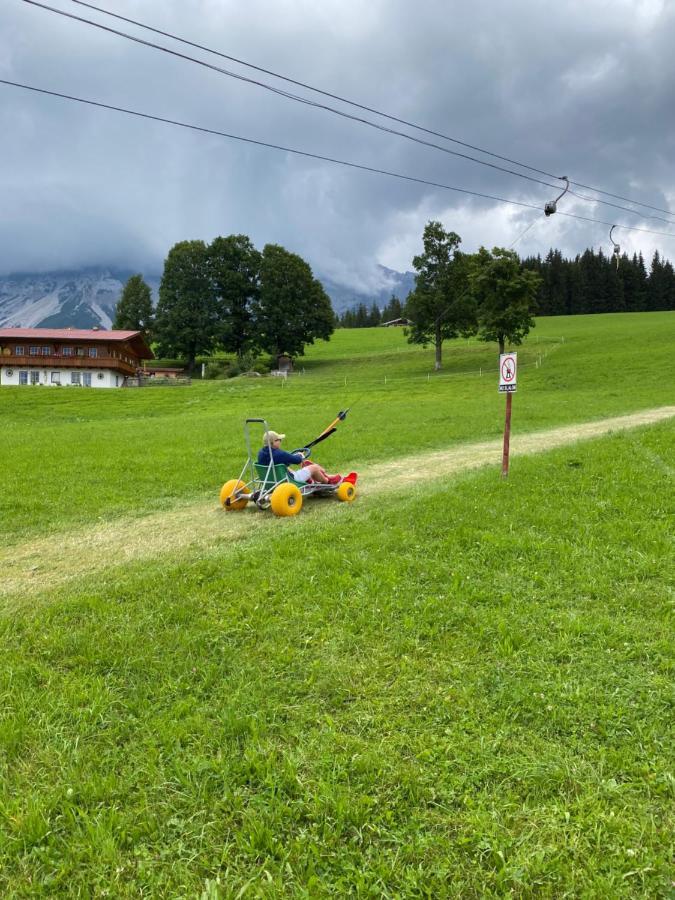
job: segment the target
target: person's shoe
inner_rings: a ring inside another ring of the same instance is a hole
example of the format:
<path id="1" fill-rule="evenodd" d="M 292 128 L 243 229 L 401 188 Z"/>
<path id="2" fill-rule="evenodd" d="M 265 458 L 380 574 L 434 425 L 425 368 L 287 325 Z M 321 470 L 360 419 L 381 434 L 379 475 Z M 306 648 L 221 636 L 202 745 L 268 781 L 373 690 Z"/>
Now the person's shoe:
<path id="1" fill-rule="evenodd" d="M 334 485 L 336 485 L 340 483 L 343 479 L 341 475 L 337 474 L 336 475 L 330 476 L 328 478 L 328 483 Z"/>
<path id="2" fill-rule="evenodd" d="M 355 485 L 357 480 L 358 476 L 356 472 L 352 472 L 345 476 L 342 480 L 345 482 L 349 482 Z"/>

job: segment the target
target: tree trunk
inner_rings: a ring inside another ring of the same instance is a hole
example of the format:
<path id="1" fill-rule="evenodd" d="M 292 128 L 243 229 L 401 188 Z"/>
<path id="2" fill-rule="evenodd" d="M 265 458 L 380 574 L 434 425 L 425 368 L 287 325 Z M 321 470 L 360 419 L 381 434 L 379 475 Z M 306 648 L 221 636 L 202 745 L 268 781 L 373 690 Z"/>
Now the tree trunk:
<path id="1" fill-rule="evenodd" d="M 504 354 L 505 352 L 505 338 L 503 334 L 498 335 L 499 347 L 499 351 L 500 355 Z"/>
<path id="2" fill-rule="evenodd" d="M 440 323 L 436 323 L 435 346 L 435 371 L 441 370 L 442 366 L 442 340 Z"/>

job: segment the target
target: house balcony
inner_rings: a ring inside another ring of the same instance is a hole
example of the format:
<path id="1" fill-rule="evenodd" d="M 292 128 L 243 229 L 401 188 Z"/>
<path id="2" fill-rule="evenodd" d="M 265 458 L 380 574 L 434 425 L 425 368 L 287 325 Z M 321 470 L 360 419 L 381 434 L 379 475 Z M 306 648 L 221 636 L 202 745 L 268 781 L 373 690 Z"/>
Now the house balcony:
<path id="1" fill-rule="evenodd" d="M 30 369 L 55 369 L 95 370 L 102 369 L 113 370 L 127 376 L 135 375 L 139 366 L 135 363 L 131 363 L 121 358 L 109 356 L 86 357 L 82 356 L 44 355 L 1 355 L 0 360 L 0 365 L 5 368 Z"/>

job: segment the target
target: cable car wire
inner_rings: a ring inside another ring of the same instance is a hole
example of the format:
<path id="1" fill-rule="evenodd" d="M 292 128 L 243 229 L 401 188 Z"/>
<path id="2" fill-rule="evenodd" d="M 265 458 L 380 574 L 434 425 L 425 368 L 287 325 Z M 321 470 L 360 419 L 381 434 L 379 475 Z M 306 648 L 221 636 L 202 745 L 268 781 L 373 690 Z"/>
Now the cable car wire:
<path id="1" fill-rule="evenodd" d="M 0 83 L 32 92 L 75 102 L 179 127 L 194 131 L 284 152 L 388 177 L 447 190 L 519 207 L 540 211 L 540 207 L 533 204 L 454 186 L 341 159 L 229 133 L 144 112 L 58 92 L 0 78 Z M 670 237 L 675 237 L 675 232 L 665 232 L 606 222 L 572 213 L 558 211 L 557 215 L 597 224 L 609 226 L 613 224 L 626 230 Z"/>
<path id="2" fill-rule="evenodd" d="M 196 58 L 99 23 L 34 0 L 22 0 L 28 4 L 99 29 L 123 38 L 196 64 L 237 80 L 257 86 L 278 95 L 305 105 L 320 109 L 378 130 L 471 162 L 545 186 L 553 188 L 557 186 L 525 174 L 419 138 L 369 120 L 312 100 Z M 188 44 L 248 66 L 249 64 L 183 39 L 79 0 L 72 0 L 79 4 Z M 597 203 L 613 207 L 645 219 L 654 219 L 675 226 L 675 222 L 602 200 L 586 196 L 570 190 L 569 193 L 586 202 Z M 341 101 L 364 109 L 424 131 L 428 130 L 380 112 L 330 94 Z M 548 177 L 566 181 L 566 191 L 570 188 L 566 176 L 557 176 L 514 162 L 519 166 L 540 172 Z M 460 142 L 435 132 L 430 132 L 450 141 Z M 475 148 L 491 156 L 498 155 Z M 293 81 L 270 72 L 273 76 Z M 306 85 L 301 85 L 311 90 L 318 90 Z"/>
<path id="3" fill-rule="evenodd" d="M 562 180 L 561 176 L 557 176 L 547 171 L 502 155 L 415 123 L 311 85 L 206 46 L 125 16 L 83 0 L 71 0 L 75 4 L 98 12 L 203 51 L 321 95 L 420 131 L 528 170 L 547 177 Z M 602 195 L 644 207 L 651 210 L 675 216 L 675 212 L 578 182 L 570 180 L 570 184 L 583 189 L 593 191 Z"/>

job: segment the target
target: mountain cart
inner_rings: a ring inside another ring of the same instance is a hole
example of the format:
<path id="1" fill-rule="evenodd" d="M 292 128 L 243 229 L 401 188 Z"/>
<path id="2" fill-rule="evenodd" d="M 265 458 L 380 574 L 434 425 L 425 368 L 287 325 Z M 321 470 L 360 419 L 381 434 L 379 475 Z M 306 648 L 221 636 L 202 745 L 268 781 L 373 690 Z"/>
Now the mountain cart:
<path id="1" fill-rule="evenodd" d="M 302 508 L 304 498 L 308 496 L 335 496 L 341 502 L 352 502 L 356 496 L 356 486 L 347 480 L 337 484 L 326 484 L 314 482 L 296 482 L 291 471 L 284 464 L 274 463 L 271 444 L 268 440 L 270 464 L 259 464 L 251 443 L 250 425 L 261 425 L 266 433 L 270 431 L 268 424 L 263 418 L 247 418 L 244 424 L 244 435 L 247 452 L 247 459 L 238 478 L 227 481 L 222 487 L 220 493 L 220 504 L 227 511 L 242 510 L 251 502 L 259 509 L 270 509 L 277 516 L 296 516 Z M 310 449 L 306 447 L 293 451 L 307 457 Z"/>

